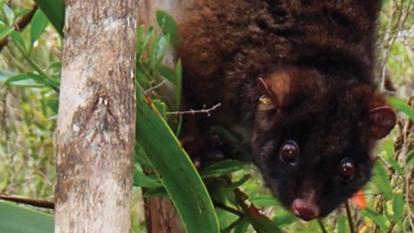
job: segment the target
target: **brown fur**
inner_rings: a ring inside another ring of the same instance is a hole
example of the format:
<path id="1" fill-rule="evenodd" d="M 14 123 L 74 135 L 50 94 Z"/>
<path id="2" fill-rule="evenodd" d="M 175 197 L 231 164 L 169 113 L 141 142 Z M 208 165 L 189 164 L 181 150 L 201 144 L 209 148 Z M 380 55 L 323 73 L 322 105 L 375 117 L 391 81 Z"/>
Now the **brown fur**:
<path id="1" fill-rule="evenodd" d="M 380 6 L 380 0 L 359 1 L 355 0 L 235 0 L 231 1 L 215 0 L 199 0 L 180 23 L 181 37 L 179 53 L 184 65 L 185 77 L 184 81 L 185 107 L 200 108 L 204 105 L 211 106 L 219 102 L 224 105 L 211 119 L 187 118 L 186 137 L 192 134 L 194 145 L 188 149 L 192 156 L 206 154 L 211 147 L 205 136 L 210 125 L 219 123 L 244 125 L 250 133 L 252 156 L 270 188 L 289 209 L 298 198 L 302 204 L 312 189 L 312 206 L 317 206 L 317 217 L 326 215 L 369 180 L 372 165 L 370 154 L 375 141 L 389 132 L 395 123 L 395 114 L 386 106 L 383 96 L 375 90 L 374 68 L 375 64 L 375 25 Z M 294 166 L 289 166 L 280 161 L 278 155 L 279 147 L 287 140 L 295 140 L 301 148 L 300 162 Z M 342 184 L 337 178 L 337 167 L 344 158 L 352 158 L 357 168 L 355 179 L 349 184 Z M 269 96 L 275 106 L 274 110 L 261 111 L 258 100 L 263 95 Z"/>

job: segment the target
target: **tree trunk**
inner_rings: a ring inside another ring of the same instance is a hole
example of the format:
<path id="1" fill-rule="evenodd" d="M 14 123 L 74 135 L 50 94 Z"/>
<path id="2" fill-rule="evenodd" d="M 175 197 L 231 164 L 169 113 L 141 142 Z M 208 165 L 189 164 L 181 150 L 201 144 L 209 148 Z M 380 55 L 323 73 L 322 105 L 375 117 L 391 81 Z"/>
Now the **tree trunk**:
<path id="1" fill-rule="evenodd" d="M 55 233 L 130 233 L 130 201 L 132 185 L 133 154 L 135 131 L 135 102 L 134 80 L 135 54 L 135 33 L 137 17 L 137 4 L 135 0 L 88 0 L 66 0 L 65 37 L 62 62 L 63 63 L 57 133 L 58 152 L 57 157 L 57 175 L 55 221 Z"/>
<path id="2" fill-rule="evenodd" d="M 147 229 L 148 233 L 184 233 L 185 231 L 178 215 L 174 207 L 169 198 L 161 198 L 155 197 L 153 198 L 145 198 L 145 214 Z M 193 0 L 139 0 L 139 23 L 147 25 L 155 25 L 155 12 L 159 9 L 166 11 L 174 17 L 179 18 L 186 8 L 191 4 Z M 174 60 L 173 56 L 171 53 L 166 60 L 170 61 Z"/>

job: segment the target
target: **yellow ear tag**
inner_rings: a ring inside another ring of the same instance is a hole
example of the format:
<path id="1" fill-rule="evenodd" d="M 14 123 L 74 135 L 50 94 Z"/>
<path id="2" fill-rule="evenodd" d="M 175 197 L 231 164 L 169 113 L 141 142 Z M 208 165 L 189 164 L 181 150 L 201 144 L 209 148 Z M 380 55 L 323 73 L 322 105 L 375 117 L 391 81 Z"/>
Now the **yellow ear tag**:
<path id="1" fill-rule="evenodd" d="M 265 95 L 264 95 L 259 98 L 259 105 L 258 109 L 261 111 L 264 111 L 274 109 L 275 107 L 272 100 L 268 97 Z"/>

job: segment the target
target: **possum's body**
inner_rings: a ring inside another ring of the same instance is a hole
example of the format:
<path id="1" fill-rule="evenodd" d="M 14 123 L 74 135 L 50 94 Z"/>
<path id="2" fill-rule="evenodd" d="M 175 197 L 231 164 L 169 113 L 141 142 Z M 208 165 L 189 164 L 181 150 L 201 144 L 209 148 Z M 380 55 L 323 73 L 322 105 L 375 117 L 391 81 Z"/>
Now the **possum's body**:
<path id="1" fill-rule="evenodd" d="M 225 121 L 243 125 L 251 132 L 251 146 L 253 158 L 264 176 L 267 184 L 283 203 L 300 217 L 310 219 L 326 215 L 369 180 L 372 165 L 370 154 L 375 140 L 384 137 L 392 128 L 395 123 L 395 114 L 386 105 L 382 95 L 375 91 L 374 67 L 375 63 L 375 27 L 380 4 L 380 0 L 329 0 L 325 1 L 301 0 L 199 0 L 179 24 L 181 32 L 179 54 L 182 59 L 185 73 L 184 88 L 186 107 L 197 108 L 222 103 L 222 108 L 208 122 L 219 123 Z M 347 182 L 338 177 L 338 170 L 352 164 L 353 177 Z M 295 148 L 288 153 L 295 152 L 294 163 L 281 159 L 287 149 Z M 190 153 L 203 153 L 208 145 L 198 147 Z M 205 129 L 209 126 L 192 122 L 190 127 Z"/>

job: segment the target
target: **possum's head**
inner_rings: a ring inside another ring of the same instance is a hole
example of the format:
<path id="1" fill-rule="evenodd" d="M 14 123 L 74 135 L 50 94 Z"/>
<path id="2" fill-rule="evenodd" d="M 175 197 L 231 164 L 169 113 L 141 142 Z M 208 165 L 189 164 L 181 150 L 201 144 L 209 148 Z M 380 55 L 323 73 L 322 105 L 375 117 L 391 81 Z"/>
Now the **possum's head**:
<path id="1" fill-rule="evenodd" d="M 349 79 L 345 80 L 338 77 L 327 77 L 314 70 L 302 68 L 290 68 L 275 72 L 258 81 L 259 96 L 253 132 L 252 147 L 255 162 L 261 171 L 268 186 L 278 197 L 283 205 L 305 221 L 325 216 L 354 194 L 370 179 L 373 161 L 370 155 L 375 141 L 386 136 L 395 125 L 396 117 L 392 109 L 386 105 L 384 98 L 371 87 L 358 81 Z"/>

